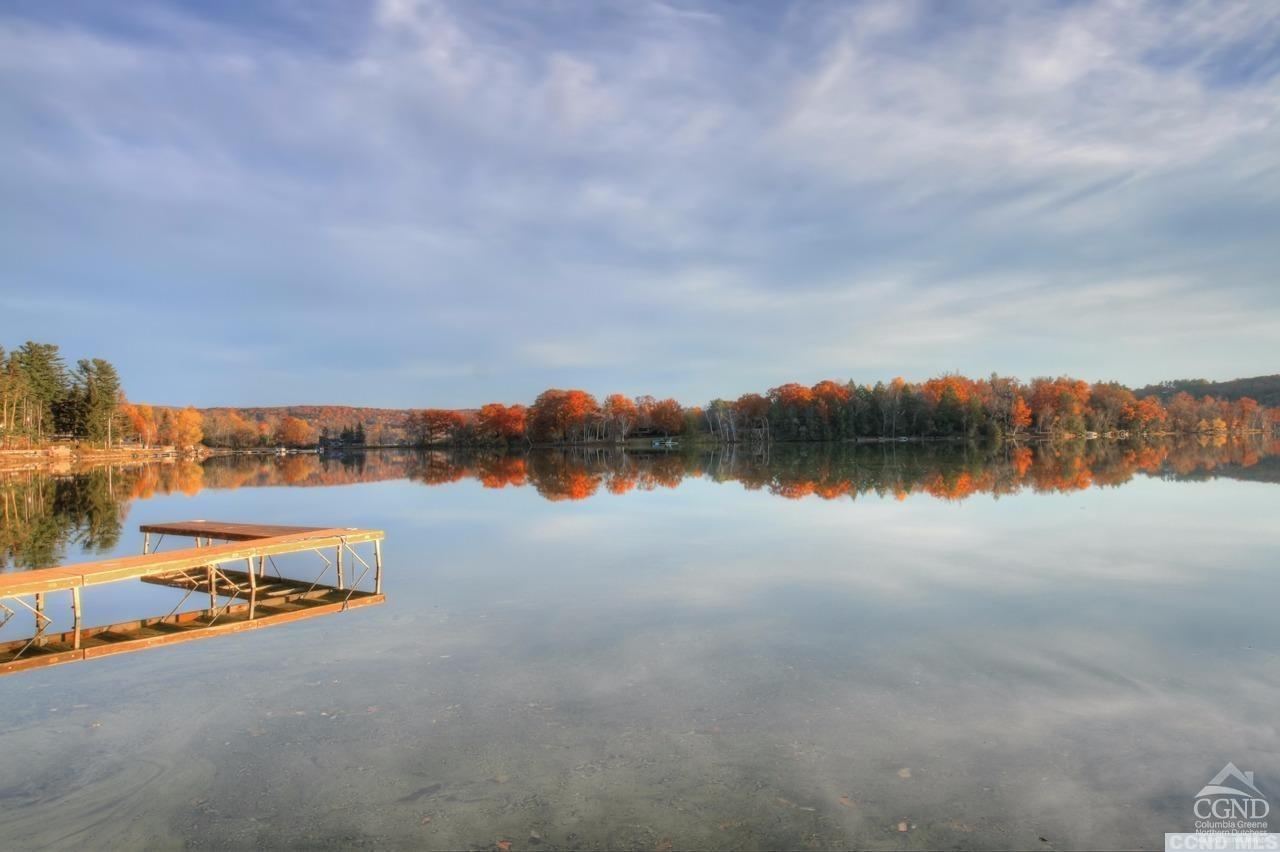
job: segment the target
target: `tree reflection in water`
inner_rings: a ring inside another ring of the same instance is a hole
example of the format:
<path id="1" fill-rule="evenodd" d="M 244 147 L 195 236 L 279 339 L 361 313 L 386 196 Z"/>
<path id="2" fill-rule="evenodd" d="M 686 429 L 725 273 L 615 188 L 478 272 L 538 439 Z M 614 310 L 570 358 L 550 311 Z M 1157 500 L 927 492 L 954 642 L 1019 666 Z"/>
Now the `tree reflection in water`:
<path id="1" fill-rule="evenodd" d="M 744 445 L 692 447 L 679 452 L 633 452 L 611 447 L 534 450 L 523 454 L 393 450 L 349 454 L 336 459 L 314 455 L 214 457 L 202 463 L 181 461 L 98 467 L 69 472 L 0 471 L 0 570 L 44 566 L 65 562 L 70 547 L 89 554 L 111 551 L 118 543 L 130 502 L 158 495 L 263 486 L 328 486 L 406 478 L 432 487 L 474 478 L 486 488 L 531 487 L 548 500 L 582 500 L 605 493 L 614 495 L 676 487 L 690 477 L 729 482 L 789 499 L 855 499 L 862 496 L 902 499 L 915 494 L 960 501 L 978 494 L 1005 495 L 1027 491 L 1050 493 L 1120 485 L 1141 474 L 1169 478 L 1206 478 L 1214 475 L 1280 483 L 1280 441 L 1219 435 L 1186 440 L 982 446 L 950 443 L 906 444 L 778 444 L 754 448 Z"/>

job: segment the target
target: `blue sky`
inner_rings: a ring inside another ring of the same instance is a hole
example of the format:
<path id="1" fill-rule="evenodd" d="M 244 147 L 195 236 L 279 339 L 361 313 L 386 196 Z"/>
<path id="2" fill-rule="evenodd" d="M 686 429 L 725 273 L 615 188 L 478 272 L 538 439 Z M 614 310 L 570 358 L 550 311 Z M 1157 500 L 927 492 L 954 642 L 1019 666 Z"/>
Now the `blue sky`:
<path id="1" fill-rule="evenodd" d="M 923 378 L 942 372 L 1075 375 L 1138 384 L 1174 377 L 1228 378 L 1280 371 L 1280 3 L 915 3 L 457 2 L 15 2 L 0 8 L 0 343 L 54 340 L 73 358 L 97 354 L 119 363 L 132 398 L 166 404 L 343 403 L 413 407 L 527 400 L 549 385 L 675 396 L 690 404 L 795 380 Z"/>

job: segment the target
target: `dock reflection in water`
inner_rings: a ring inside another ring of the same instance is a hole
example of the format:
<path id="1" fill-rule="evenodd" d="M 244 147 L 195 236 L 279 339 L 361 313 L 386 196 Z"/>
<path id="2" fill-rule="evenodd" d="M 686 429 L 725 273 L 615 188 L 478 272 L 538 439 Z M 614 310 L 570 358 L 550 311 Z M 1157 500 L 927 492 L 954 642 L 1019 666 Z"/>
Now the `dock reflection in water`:
<path id="1" fill-rule="evenodd" d="M 275 625 L 382 602 L 381 530 L 221 523 L 201 520 L 143 526 L 143 555 L 0 575 L 0 628 L 27 612 L 34 618 L 34 633 L 29 637 L 0 643 L 0 675 Z M 83 626 L 85 591 L 95 586 L 136 580 L 185 592 L 165 615 L 91 627 Z M 324 567 L 310 580 L 285 576 L 274 557 L 302 553 L 318 555 Z M 46 613 L 48 597 L 64 592 L 71 598 L 72 629 L 53 633 L 54 618 Z M 164 551 L 150 549 L 151 535 L 158 535 L 157 548 L 165 536 L 193 538 L 196 546 Z M 372 543 L 371 562 L 360 555 L 355 545 Z M 194 610 L 187 605 L 194 598 L 209 605 Z M 228 567 L 243 563 L 243 571 Z"/>

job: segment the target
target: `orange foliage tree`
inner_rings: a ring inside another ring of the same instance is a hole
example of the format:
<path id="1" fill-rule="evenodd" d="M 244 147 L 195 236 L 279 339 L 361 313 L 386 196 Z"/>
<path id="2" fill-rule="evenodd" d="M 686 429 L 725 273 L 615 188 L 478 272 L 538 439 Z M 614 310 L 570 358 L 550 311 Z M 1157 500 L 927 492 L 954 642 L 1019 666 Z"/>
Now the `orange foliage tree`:
<path id="1" fill-rule="evenodd" d="M 675 399 L 665 399 L 655 403 L 650 411 L 650 423 L 654 431 L 660 432 L 665 436 L 678 434 L 682 431 L 684 424 L 683 409 Z"/>
<path id="2" fill-rule="evenodd" d="M 159 438 L 160 426 L 153 408 L 149 405 L 142 404 L 125 403 L 120 407 L 124 416 L 143 447 L 149 447 L 156 443 Z"/>
<path id="3" fill-rule="evenodd" d="M 481 439 L 508 441 L 518 440 L 524 437 L 526 426 L 526 408 L 521 405 L 506 406 L 500 403 L 489 403 L 480 408 L 476 417 L 476 431 Z"/>
<path id="4" fill-rule="evenodd" d="M 455 438 L 465 424 L 465 420 L 459 412 L 453 410 L 432 408 L 411 412 L 407 418 L 407 429 L 411 442 L 424 446 Z"/>
<path id="5" fill-rule="evenodd" d="M 307 421 L 301 418 L 286 415 L 280 422 L 275 434 L 275 439 L 278 445 L 296 447 L 305 446 L 315 442 L 315 431 Z"/>
<path id="6" fill-rule="evenodd" d="M 184 449 L 194 447 L 204 439 L 203 427 L 204 419 L 202 414 L 191 406 L 180 410 L 165 410 L 160 420 L 158 439 L 161 443 Z"/>
<path id="7" fill-rule="evenodd" d="M 637 405 L 634 401 L 622 394 L 616 393 L 607 397 L 603 411 L 608 437 L 617 442 L 624 441 L 639 415 L 639 410 Z"/>
<path id="8" fill-rule="evenodd" d="M 1015 396 L 1010 411 L 1010 417 L 1009 421 L 1011 429 L 1015 434 L 1025 429 L 1031 425 L 1032 419 L 1032 410 L 1020 394 Z"/>
<path id="9" fill-rule="evenodd" d="M 549 389 L 540 394 L 528 411 L 528 429 L 533 440 L 548 442 L 567 441 L 586 441 L 592 437 L 592 426 L 599 426 L 602 420 L 599 416 L 600 408 L 593 395 L 581 390 Z"/>

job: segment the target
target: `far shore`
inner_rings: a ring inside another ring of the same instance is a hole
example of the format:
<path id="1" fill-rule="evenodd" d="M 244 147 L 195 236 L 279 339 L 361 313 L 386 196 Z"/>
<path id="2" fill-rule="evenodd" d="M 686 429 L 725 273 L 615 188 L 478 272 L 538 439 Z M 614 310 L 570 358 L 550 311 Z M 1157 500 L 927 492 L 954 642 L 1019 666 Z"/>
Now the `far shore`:
<path id="1" fill-rule="evenodd" d="M 0 448 L 0 470 L 7 471 L 30 469 L 40 470 L 64 468 L 87 464 L 124 464 L 139 462 L 184 459 L 199 460 L 211 454 L 208 448 L 202 447 L 180 450 L 174 447 L 153 447 L 125 446 L 108 448 L 59 444 L 45 447 L 16 449 Z"/>
<path id="2" fill-rule="evenodd" d="M 213 457 L 294 453 L 316 454 L 317 447 L 278 448 L 274 447 L 237 448 L 197 446 L 192 448 L 123 446 L 108 448 L 85 445 L 59 444 L 36 448 L 0 448 L 0 473 L 27 470 L 72 472 L 76 467 L 180 460 L 199 461 Z M 617 449 L 633 451 L 655 449 L 654 441 L 668 439 L 632 437 L 623 442 L 599 441 L 580 443 L 539 443 L 514 445 L 439 443 L 424 446 L 402 445 L 351 445 L 329 449 L 332 454 L 385 450 L 480 450 L 521 451 L 532 449 Z M 1265 434 L 1265 430 L 1235 430 L 1227 432 L 1168 432 L 1053 435 L 1026 433 L 999 439 L 1002 443 L 1067 443 L 1075 441 L 1128 441 L 1223 435 L 1241 436 Z M 813 443 L 878 444 L 985 443 L 994 439 L 959 436 L 921 436 L 871 437 L 867 436 L 828 442 L 772 440 L 766 443 L 782 445 Z M 667 451 L 732 445 L 704 435 L 691 436 L 672 436 L 670 447 L 656 447 Z M 749 446 L 760 442 L 743 439 L 738 445 Z"/>

